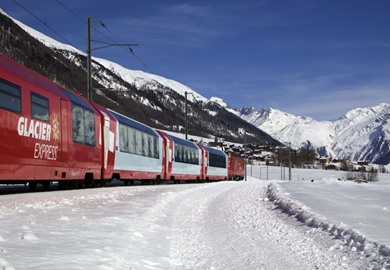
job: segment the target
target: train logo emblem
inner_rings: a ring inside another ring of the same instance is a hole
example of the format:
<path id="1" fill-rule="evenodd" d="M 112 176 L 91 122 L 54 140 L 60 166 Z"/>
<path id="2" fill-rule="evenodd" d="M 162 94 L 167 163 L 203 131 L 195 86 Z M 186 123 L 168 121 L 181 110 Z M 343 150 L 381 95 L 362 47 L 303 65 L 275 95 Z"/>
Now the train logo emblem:
<path id="1" fill-rule="evenodd" d="M 18 119 L 17 129 L 19 136 L 27 137 L 31 138 L 45 141 L 50 142 L 52 137 L 57 142 L 60 138 L 60 131 L 59 127 L 60 125 L 57 114 L 52 115 L 52 125 L 46 122 L 41 121 L 27 118 L 22 116 Z M 33 155 L 35 159 L 57 160 L 57 154 L 59 146 L 55 145 L 45 144 L 37 142 L 34 146 L 34 151 Z"/>

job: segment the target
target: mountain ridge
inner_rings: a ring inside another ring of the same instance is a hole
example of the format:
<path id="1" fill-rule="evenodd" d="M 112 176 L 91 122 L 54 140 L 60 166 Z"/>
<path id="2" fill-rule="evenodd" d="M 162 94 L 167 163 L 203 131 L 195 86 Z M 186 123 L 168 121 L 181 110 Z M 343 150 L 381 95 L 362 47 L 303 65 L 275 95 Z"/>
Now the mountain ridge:
<path id="1" fill-rule="evenodd" d="M 277 146 L 282 144 L 261 130 L 207 99 L 190 88 L 173 80 L 141 71 L 132 71 L 110 61 L 93 57 L 92 62 L 93 69 L 92 76 L 94 93 L 93 101 L 126 115 L 155 128 L 184 133 L 186 106 L 188 110 L 188 133 L 201 137 L 212 138 L 221 138 L 234 142 L 250 141 L 262 145 Z M 71 46 L 63 44 L 42 34 L 10 17 L 2 11 L 0 15 L 0 53 L 20 63 L 72 91 L 76 91 L 86 97 L 86 54 Z M 242 128 L 246 130 L 244 137 L 237 131 Z M 185 101 L 185 92 L 190 93 Z"/>
<path id="2" fill-rule="evenodd" d="M 189 133 L 206 137 L 213 136 L 239 142 L 248 141 L 277 147 L 281 142 L 294 148 L 309 147 L 316 149 L 319 155 L 330 155 L 335 158 L 362 159 L 377 163 L 386 164 L 390 162 L 390 122 L 390 104 L 382 103 L 373 107 L 353 109 L 334 121 L 317 121 L 307 116 L 296 116 L 272 108 L 257 110 L 253 107 L 237 109 L 231 108 L 223 99 L 216 97 L 206 98 L 187 86 L 171 79 L 141 71 L 128 69 L 108 60 L 92 57 L 93 71 L 92 75 L 96 101 L 104 105 L 157 128 L 183 132 L 184 121 L 185 92 L 190 93 L 187 97 L 188 113 L 190 119 Z M 1 42 L 0 52 L 12 58 L 72 90 L 85 94 L 86 76 L 86 54 L 73 47 L 59 42 L 13 19 L 0 10 L 0 28 Z M 246 129 L 245 138 L 237 132 L 241 128 Z M 22 33 L 21 28 L 27 33 Z"/>
<path id="3" fill-rule="evenodd" d="M 319 155 L 328 156 L 335 158 L 345 158 L 355 160 L 367 160 L 374 163 L 387 164 L 390 162 L 389 156 L 390 136 L 390 104 L 386 103 L 381 103 L 373 107 L 357 108 L 351 110 L 347 112 L 338 119 L 334 121 L 318 121 L 306 116 L 295 116 L 272 108 L 257 110 L 253 108 L 245 108 L 237 109 L 238 115 L 242 118 L 258 127 L 285 144 L 289 145 L 293 148 L 298 149 L 302 147 L 313 147 Z"/>

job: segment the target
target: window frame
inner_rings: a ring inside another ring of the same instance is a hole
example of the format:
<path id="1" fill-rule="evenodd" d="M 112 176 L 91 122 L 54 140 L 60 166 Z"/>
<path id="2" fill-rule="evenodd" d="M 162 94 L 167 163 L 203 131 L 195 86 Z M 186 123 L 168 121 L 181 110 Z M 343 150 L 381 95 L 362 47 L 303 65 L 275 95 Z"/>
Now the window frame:
<path id="1" fill-rule="evenodd" d="M 11 107 L 5 107 L 0 105 L 0 108 L 5 110 L 19 114 L 23 113 L 22 112 L 22 93 L 21 86 L 12 82 L 9 81 L 2 78 L 0 78 L 0 83 L 1 83 L 11 88 L 13 89 L 11 90 L 18 90 L 13 93 L 9 91 L 2 87 L 0 87 L 0 95 L 8 96 L 9 97 L 14 98 L 17 100 L 19 100 L 19 102 L 16 107 L 16 109 L 12 109 Z M 19 93 L 14 93 L 17 92 Z"/>
<path id="2" fill-rule="evenodd" d="M 175 142 L 174 147 L 174 154 L 175 152 L 174 160 L 175 162 L 189 164 L 195 165 L 199 165 L 199 149 Z"/>
<path id="3" fill-rule="evenodd" d="M 212 167 L 223 168 L 227 168 L 226 160 L 227 162 L 226 156 L 222 155 L 220 155 L 213 153 L 209 152 L 209 166 Z"/>
<path id="4" fill-rule="evenodd" d="M 72 103 L 72 141 L 75 143 L 82 144 L 88 146 L 95 147 L 96 145 L 95 114 L 94 112 L 88 109 L 73 102 Z M 81 117 L 81 124 L 79 130 L 82 130 L 83 134 L 81 136 L 82 140 L 76 139 L 80 136 L 75 136 L 75 121 L 74 123 L 75 117 L 75 109 L 79 109 L 82 113 Z M 88 128 L 90 128 L 86 125 L 91 122 L 92 119 L 93 127 L 93 136 L 89 141 L 88 139 L 88 135 L 92 132 L 88 132 Z"/>
<path id="5" fill-rule="evenodd" d="M 130 154 L 152 158 L 159 159 L 160 155 L 158 145 L 158 137 L 142 131 L 135 128 L 119 122 L 120 141 L 119 142 L 119 151 L 123 153 Z M 125 141 L 120 138 L 126 133 L 127 138 L 126 145 L 124 145 Z M 152 145 L 153 143 L 153 147 L 149 147 Z"/>
<path id="6" fill-rule="evenodd" d="M 50 122 L 50 105 L 49 98 L 48 98 L 33 91 L 30 92 L 31 117 L 38 120 L 46 122 Z M 34 115 L 33 110 L 34 106 L 48 110 L 47 111 L 47 119 L 44 119 L 41 117 Z M 47 107 L 45 107 L 45 105 L 33 101 L 33 97 L 43 100 L 45 100 L 47 103 Z"/>

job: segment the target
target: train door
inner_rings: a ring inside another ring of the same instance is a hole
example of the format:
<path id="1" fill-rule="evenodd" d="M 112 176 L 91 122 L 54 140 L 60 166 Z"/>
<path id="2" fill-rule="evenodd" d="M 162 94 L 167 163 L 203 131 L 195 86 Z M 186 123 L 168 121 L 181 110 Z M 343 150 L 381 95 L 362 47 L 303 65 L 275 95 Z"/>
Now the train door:
<path id="1" fill-rule="evenodd" d="M 109 115 L 102 109 L 99 110 L 103 117 L 102 118 L 103 133 L 101 137 L 103 145 L 102 149 L 103 151 L 102 174 L 103 178 L 107 179 L 111 179 L 114 171 L 115 150 L 116 124 L 117 123 L 115 119 L 111 119 Z"/>
<path id="2" fill-rule="evenodd" d="M 163 174 L 164 180 L 170 180 L 171 175 L 172 171 L 173 153 L 173 142 L 166 133 L 159 130 L 157 130 L 162 139 L 163 144 L 162 148 L 163 152 L 163 161 L 162 159 L 163 165 Z"/>
<path id="3" fill-rule="evenodd" d="M 206 180 L 208 171 L 208 153 L 206 149 L 200 144 L 198 144 L 199 149 L 200 147 L 201 161 L 201 178 L 202 180 Z"/>
<path id="4" fill-rule="evenodd" d="M 159 134 L 161 138 L 162 144 L 162 168 L 163 174 L 162 178 L 165 180 L 167 177 L 168 159 L 168 152 L 167 141 L 165 137 L 160 134 Z"/>
<path id="5" fill-rule="evenodd" d="M 60 133 L 61 138 L 60 141 L 61 143 L 59 156 L 62 162 L 68 162 L 69 154 L 69 149 L 68 122 L 68 113 L 67 102 L 61 98 L 60 103 L 60 114 L 61 112 L 60 121 L 60 125 L 61 135 Z"/>
<path id="6" fill-rule="evenodd" d="M 164 161 L 164 179 L 169 181 L 172 173 L 172 166 L 173 152 L 172 150 L 173 146 L 173 142 L 166 136 L 162 136 L 163 138 L 163 144 L 165 156 Z"/>
<path id="7" fill-rule="evenodd" d="M 173 152 L 173 141 L 170 141 L 168 138 L 167 141 L 167 169 L 170 174 L 172 173 L 172 168 Z"/>
<path id="8" fill-rule="evenodd" d="M 208 176 L 208 165 L 209 165 L 208 161 L 208 157 L 209 155 L 207 150 L 203 148 L 203 167 L 202 167 L 204 171 L 203 170 L 204 180 L 207 180 Z"/>

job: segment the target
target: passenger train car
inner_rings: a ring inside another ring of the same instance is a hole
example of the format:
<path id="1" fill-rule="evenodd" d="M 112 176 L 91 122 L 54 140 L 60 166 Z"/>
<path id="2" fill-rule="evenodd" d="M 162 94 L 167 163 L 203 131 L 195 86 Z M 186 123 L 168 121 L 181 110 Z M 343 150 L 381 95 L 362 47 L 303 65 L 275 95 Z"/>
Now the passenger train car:
<path id="1" fill-rule="evenodd" d="M 231 179 L 232 174 L 237 180 L 237 166 L 243 166 L 243 158 L 229 158 L 223 151 L 191 142 L 150 127 L 126 116 L 97 104 L 88 101 L 83 97 L 60 86 L 38 74 L 0 54 L 0 183 L 28 183 L 31 189 L 35 189 L 37 183 L 41 183 L 46 190 L 52 181 L 58 182 L 60 188 L 89 187 L 103 185 L 113 179 L 118 179 L 128 184 L 136 180 L 153 183 L 168 181 L 210 181 Z"/>

